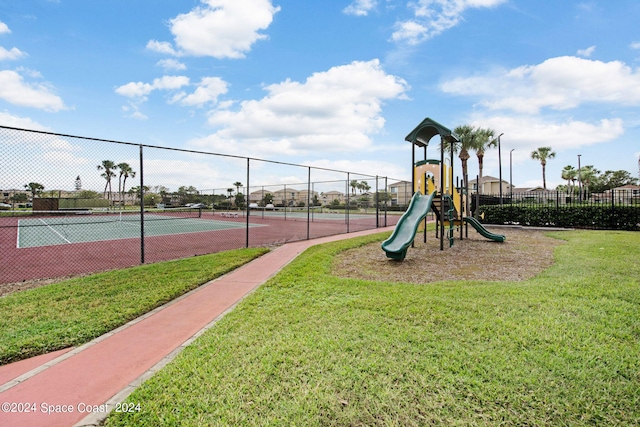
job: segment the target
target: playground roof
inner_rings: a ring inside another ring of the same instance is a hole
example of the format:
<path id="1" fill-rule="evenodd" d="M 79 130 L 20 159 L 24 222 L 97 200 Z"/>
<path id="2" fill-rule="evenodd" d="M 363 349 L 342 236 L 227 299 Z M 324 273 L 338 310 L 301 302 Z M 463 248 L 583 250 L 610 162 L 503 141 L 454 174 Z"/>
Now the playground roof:
<path id="1" fill-rule="evenodd" d="M 432 137 L 439 134 L 441 137 L 450 142 L 456 142 L 459 140 L 451 130 L 437 122 L 429 118 L 426 118 L 404 138 L 406 140 L 420 147 L 426 147 Z"/>

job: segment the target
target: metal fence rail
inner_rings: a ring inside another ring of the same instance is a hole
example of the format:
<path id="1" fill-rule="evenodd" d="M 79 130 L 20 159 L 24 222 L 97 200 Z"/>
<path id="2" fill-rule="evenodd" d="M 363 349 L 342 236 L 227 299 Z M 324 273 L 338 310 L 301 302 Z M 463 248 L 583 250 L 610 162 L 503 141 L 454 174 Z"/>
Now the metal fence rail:
<path id="1" fill-rule="evenodd" d="M 483 213 L 487 222 L 494 223 L 583 228 L 595 229 L 640 230 L 640 189 L 621 187 L 598 193 L 569 194 L 559 191 L 551 191 L 508 194 L 502 197 L 498 195 L 471 195 L 473 212 L 479 205 L 479 212 Z"/>
<path id="2" fill-rule="evenodd" d="M 381 227 L 395 224 L 399 215 L 386 210 L 390 203 L 386 188 L 397 179 L 260 159 L 36 131 L 0 126 L 0 249 L 3 255 L 0 265 L 0 283 L 70 276 L 245 247 L 263 246 Z"/>

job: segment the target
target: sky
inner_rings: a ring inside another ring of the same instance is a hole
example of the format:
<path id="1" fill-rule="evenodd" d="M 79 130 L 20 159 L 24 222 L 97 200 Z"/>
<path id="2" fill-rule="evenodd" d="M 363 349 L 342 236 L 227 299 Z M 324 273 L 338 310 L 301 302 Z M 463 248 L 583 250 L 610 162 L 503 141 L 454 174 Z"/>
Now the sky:
<path id="1" fill-rule="evenodd" d="M 640 153 L 640 3 L 636 0 L 539 1 L 535 0 L 163 0 L 0 0 L 0 125 L 113 140 L 258 158 L 407 179 L 411 177 L 411 145 L 403 138 L 427 116 L 451 129 L 464 124 L 489 128 L 501 135 L 502 177 L 520 188 L 542 185 L 542 167 L 530 154 L 539 147 L 550 146 L 557 155 L 547 163 L 547 187 L 565 183 L 559 175 L 564 166 L 592 165 L 599 170 L 626 170 L 637 178 Z M 79 149 L 44 146 L 57 169 L 87 164 L 95 171 L 95 162 Z M 199 169 L 189 158 L 162 159 L 162 170 Z M 499 176 L 498 149 L 485 153 L 484 175 Z M 228 176 L 208 171 L 195 187 L 223 185 Z M 429 157 L 438 158 L 438 141 L 434 138 L 428 146 Z M 473 153 L 468 165 L 471 178 L 479 171 Z"/>

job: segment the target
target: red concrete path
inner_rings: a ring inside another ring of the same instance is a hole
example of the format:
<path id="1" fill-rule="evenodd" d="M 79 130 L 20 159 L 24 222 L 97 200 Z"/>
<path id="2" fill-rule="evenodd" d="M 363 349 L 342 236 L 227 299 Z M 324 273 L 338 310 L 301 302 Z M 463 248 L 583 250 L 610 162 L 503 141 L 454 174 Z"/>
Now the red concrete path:
<path id="1" fill-rule="evenodd" d="M 216 280 L 210 282 L 178 299 L 135 320 L 79 348 L 66 350 L 0 367 L 0 427 L 70 426 L 96 425 L 140 384 L 172 359 L 180 351 L 248 294 L 309 247 L 317 244 L 381 232 L 391 231 L 393 227 L 388 227 L 312 240 L 289 243 Z"/>

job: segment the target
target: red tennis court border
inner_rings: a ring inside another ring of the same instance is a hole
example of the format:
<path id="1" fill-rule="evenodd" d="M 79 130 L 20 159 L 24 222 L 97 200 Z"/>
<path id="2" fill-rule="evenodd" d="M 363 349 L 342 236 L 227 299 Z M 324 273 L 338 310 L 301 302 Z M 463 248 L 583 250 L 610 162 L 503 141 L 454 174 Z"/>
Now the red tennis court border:
<path id="1" fill-rule="evenodd" d="M 336 220 L 318 219 L 307 223 L 307 218 L 264 218 L 259 213 L 250 215 L 250 223 L 265 225 L 260 227 L 241 228 L 165 235 L 144 238 L 144 263 L 150 263 L 177 259 L 246 247 L 254 247 L 278 245 L 291 242 L 372 229 L 386 225 L 394 225 L 400 217 L 396 215 L 378 216 L 374 215 L 364 216 L 360 215 Z M 137 238 L 25 248 L 17 248 L 17 217 L 1 217 L 0 222 L 0 250 L 2 257 L 0 264 L 0 284 L 17 283 L 34 280 L 57 279 L 141 265 L 141 239 Z M 202 220 L 214 219 L 246 224 L 246 217 L 228 218 L 209 212 L 203 212 Z"/>

